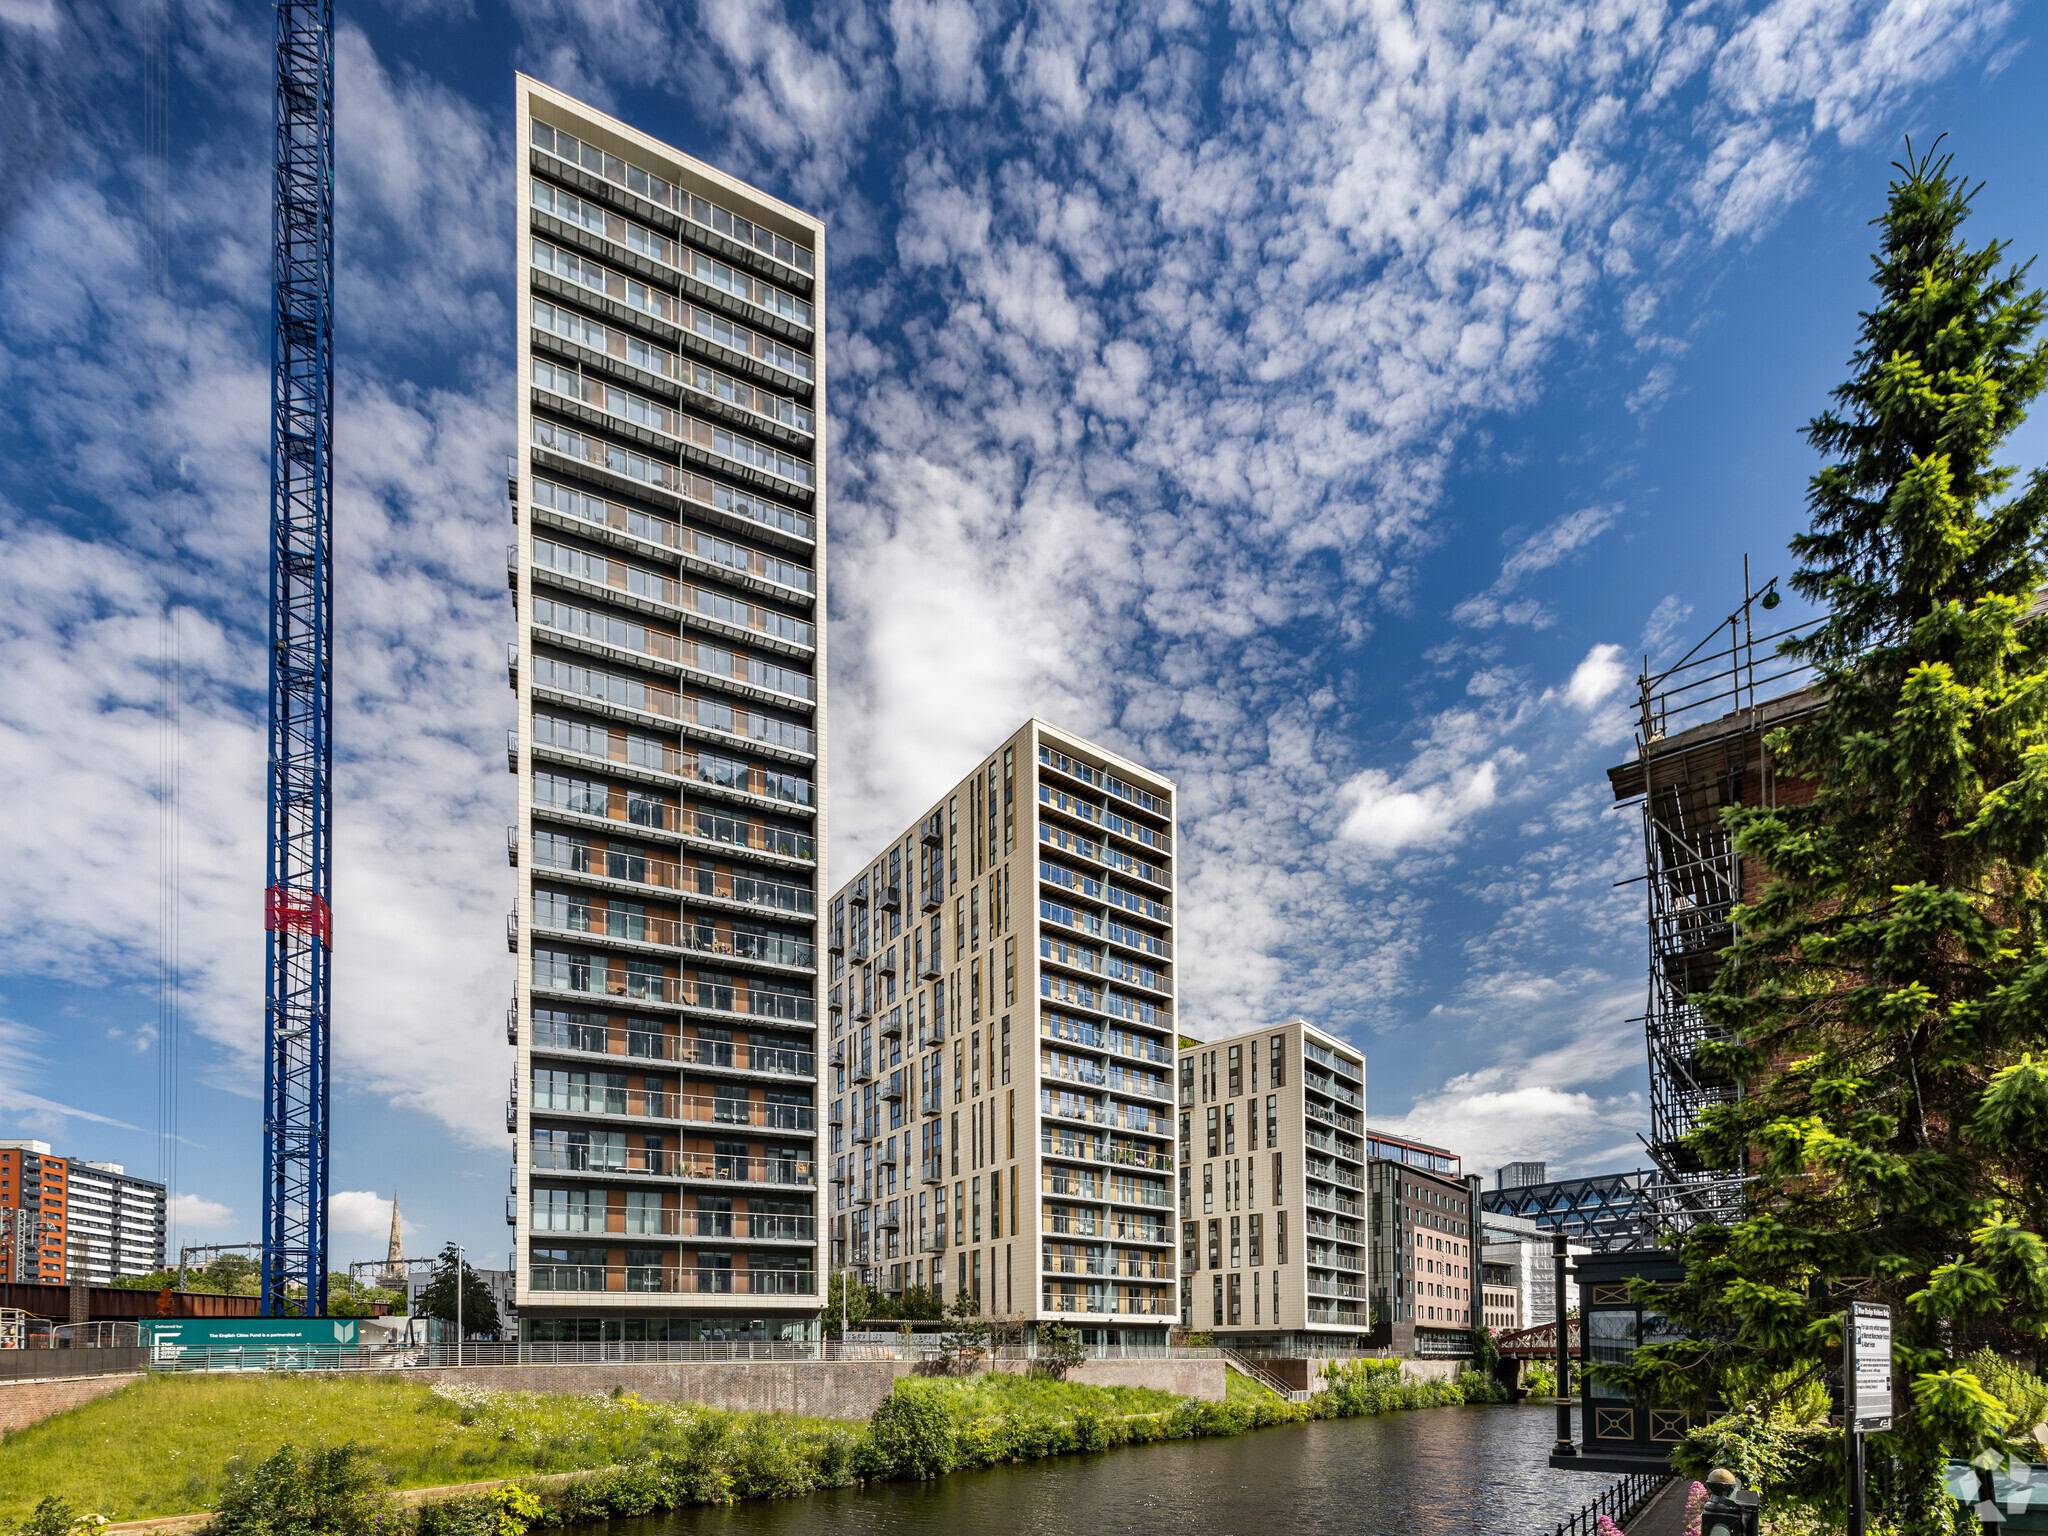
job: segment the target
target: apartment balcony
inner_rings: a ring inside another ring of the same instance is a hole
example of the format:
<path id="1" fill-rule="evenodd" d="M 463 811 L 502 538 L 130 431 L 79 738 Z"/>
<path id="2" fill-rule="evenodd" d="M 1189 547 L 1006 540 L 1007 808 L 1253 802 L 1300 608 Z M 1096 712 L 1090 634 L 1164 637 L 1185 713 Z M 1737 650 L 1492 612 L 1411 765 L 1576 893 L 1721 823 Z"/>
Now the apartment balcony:
<path id="1" fill-rule="evenodd" d="M 536 1081 L 532 1108 L 539 1113 L 633 1119 L 653 1119 L 679 1123 L 754 1127 L 769 1130 L 810 1133 L 815 1126 L 812 1106 L 772 1104 L 712 1096 L 600 1087 L 578 1084 L 560 1088 Z M 508 1120 L 516 1109 L 516 1097 L 508 1107 Z"/>
<path id="2" fill-rule="evenodd" d="M 1352 1079 L 1357 1086 L 1362 1088 L 1362 1068 L 1340 1058 L 1333 1053 L 1311 1041 L 1304 1041 L 1304 1053 L 1309 1060 L 1327 1067 L 1337 1074 Z"/>
<path id="3" fill-rule="evenodd" d="M 1169 1259 L 1150 1256 L 1134 1261 L 1127 1259 L 1115 1260 L 1097 1256 L 1049 1256 L 1042 1259 L 1042 1273 L 1050 1275 L 1080 1275 L 1102 1277 L 1132 1278 L 1163 1281 L 1175 1278 L 1174 1263 Z"/>
<path id="4" fill-rule="evenodd" d="M 890 1142 L 884 1142 L 877 1150 L 874 1161 L 877 1169 L 897 1166 L 897 1154 Z"/>
<path id="5" fill-rule="evenodd" d="M 923 1092 L 919 1100 L 919 1113 L 923 1116 L 939 1115 L 942 1111 L 943 1097 L 941 1089 L 936 1084 Z"/>
<path id="6" fill-rule="evenodd" d="M 876 962 L 876 970 L 879 975 L 894 977 L 897 973 L 896 951 L 893 945 L 884 951 Z"/>
<path id="7" fill-rule="evenodd" d="M 517 1226 L 516 1195 L 507 1194 L 505 1208 L 505 1218 L 508 1225 Z"/>
<path id="8" fill-rule="evenodd" d="M 514 774 L 518 773 L 519 733 L 516 727 L 507 731 L 507 757 L 508 771 Z"/>
<path id="9" fill-rule="evenodd" d="M 1311 1296 L 1363 1299 L 1367 1289 L 1362 1285 L 1350 1282 L 1337 1280 L 1311 1273 L 1307 1279 L 1307 1294 Z"/>
<path id="10" fill-rule="evenodd" d="M 948 1248 L 948 1232 L 945 1224 L 941 1223 L 929 1232 L 921 1231 L 917 1236 L 915 1246 L 911 1251 L 922 1254 L 943 1254 Z"/>
<path id="11" fill-rule="evenodd" d="M 882 1087 L 880 1096 L 887 1101 L 900 1102 L 905 1096 L 901 1072 L 893 1072 Z"/>
<path id="12" fill-rule="evenodd" d="M 900 1213 L 890 1213 L 885 1210 L 876 1219 L 875 1226 L 878 1231 L 896 1232 L 901 1230 L 901 1224 Z"/>
<path id="13" fill-rule="evenodd" d="M 519 1042 L 518 1017 L 518 1011 L 515 998 L 514 1003 L 507 1008 L 506 1015 L 506 1034 L 508 1044 L 516 1047 Z"/>
<path id="14" fill-rule="evenodd" d="M 637 1067 L 652 1063 L 694 1066 L 736 1073 L 755 1073 L 785 1078 L 816 1079 L 816 1060 L 813 1052 L 788 1048 L 755 1046 L 740 1042 L 707 1040 L 599 1025 L 581 1025 L 542 1019 L 535 1021 L 532 1049 L 536 1055 L 560 1055 L 603 1060 L 612 1065 Z"/>
<path id="15" fill-rule="evenodd" d="M 509 824 L 507 828 L 507 846 L 508 864 L 515 869 L 518 865 L 519 839 L 518 826 Z"/>
<path id="16" fill-rule="evenodd" d="M 562 1206 L 536 1202 L 529 1207 L 529 1230 L 536 1233 L 606 1234 L 626 1238 L 699 1239 L 727 1242 L 811 1244 L 816 1241 L 816 1221 L 814 1217 L 735 1212 L 664 1209 L 655 1210 Z"/>
<path id="17" fill-rule="evenodd" d="M 944 1043 L 943 1024 L 937 1020 L 932 1020 L 921 1026 L 917 1035 L 916 1046 L 921 1051 L 937 1049 Z"/>
<path id="18" fill-rule="evenodd" d="M 516 1133 L 518 1100 L 517 1091 L 517 1081 L 516 1076 L 510 1083 L 505 1108 L 506 1129 L 508 1133 Z"/>
<path id="19" fill-rule="evenodd" d="M 943 820 L 939 813 L 935 813 L 921 824 L 920 833 L 920 842 L 927 847 L 942 847 L 944 842 Z"/>
<path id="20" fill-rule="evenodd" d="M 893 1009 L 884 1017 L 879 1033 L 881 1038 L 900 1037 L 904 1034 L 904 1024 L 901 1009 Z"/>
<path id="21" fill-rule="evenodd" d="M 1178 1317 L 1178 1301 L 1171 1293 L 1162 1291 L 1148 1296 L 1137 1297 L 1097 1296 L 1086 1294 L 1070 1295 L 1047 1292 L 1042 1299 L 1041 1310 L 1066 1313 L 1174 1318 Z"/>
<path id="22" fill-rule="evenodd" d="M 878 904 L 881 910 L 893 913 L 900 913 L 902 905 L 902 895 L 900 882 L 891 882 L 881 888 Z"/>
<path id="23" fill-rule="evenodd" d="M 835 1127 L 844 1125 L 844 1101 L 836 1098 L 829 1105 L 828 1124 Z"/>
<path id="24" fill-rule="evenodd" d="M 640 913 L 607 913 L 550 901 L 539 902 L 534 925 L 536 931 L 671 950 L 718 961 L 740 961 L 809 973 L 815 969 L 815 952 L 811 941 L 781 934 L 721 933 L 713 926 Z"/>
<path id="25" fill-rule="evenodd" d="M 1309 1118 L 1356 1136 L 1364 1135 L 1362 1121 L 1357 1117 L 1333 1110 L 1310 1101 L 1305 1103 L 1305 1114 Z"/>
<path id="26" fill-rule="evenodd" d="M 815 1271 L 647 1267 L 530 1265 L 529 1291 L 536 1294 L 589 1293 L 680 1295 L 811 1296 L 818 1291 Z"/>
<path id="27" fill-rule="evenodd" d="M 1360 1274 L 1366 1273 L 1366 1267 L 1363 1261 L 1355 1257 L 1325 1251 L 1319 1254 L 1313 1247 L 1307 1257 L 1308 1267 Z"/>
<path id="28" fill-rule="evenodd" d="M 848 1042 L 843 1039 L 831 1043 L 827 1059 L 829 1067 L 842 1068 L 847 1065 L 848 1055 Z"/>
<path id="29" fill-rule="evenodd" d="M 855 1022 L 871 1022 L 874 1016 L 874 1010 L 871 998 L 864 997 L 853 1005 L 852 1016 Z"/>
<path id="30" fill-rule="evenodd" d="M 1362 1203 L 1320 1185 L 1312 1184 L 1307 1186 L 1306 1197 L 1308 1202 L 1340 1214 L 1362 1219 L 1365 1213 Z"/>
<path id="31" fill-rule="evenodd" d="M 1106 1165 L 1131 1167 L 1164 1172 L 1171 1171 L 1175 1165 L 1173 1156 L 1169 1150 L 1136 1146 L 1107 1139 L 1066 1136 L 1054 1133 L 1041 1136 L 1042 1155 Z"/>
<path id="32" fill-rule="evenodd" d="M 623 1147 L 535 1144 L 531 1148 L 533 1170 L 615 1179 L 653 1178 L 780 1187 L 815 1188 L 816 1168 L 812 1159 L 771 1159 Z"/>
<path id="33" fill-rule="evenodd" d="M 1326 1239 L 1354 1246 L 1361 1245 L 1364 1240 L 1359 1228 L 1342 1226 L 1330 1221 L 1310 1216 L 1304 1223 L 1305 1236 Z"/>
<path id="34" fill-rule="evenodd" d="M 830 1182 L 834 1184 L 851 1184 L 853 1175 L 843 1162 L 835 1162 L 830 1177 Z"/>
<path id="35" fill-rule="evenodd" d="M 518 910 L 516 900 L 514 906 L 508 913 L 506 920 L 506 935 L 508 951 L 515 954 L 518 952 Z"/>
<path id="36" fill-rule="evenodd" d="M 921 912 L 927 914 L 939 910 L 944 904 L 944 893 L 941 886 L 935 884 L 925 889 L 921 902 Z"/>
<path id="37" fill-rule="evenodd" d="M 536 963 L 533 976 L 534 989 L 631 1000 L 714 1013 L 739 1018 L 810 1024 L 814 1014 L 810 998 L 772 992 L 743 992 L 721 984 L 700 983 L 628 968 L 625 963 L 609 964 L 603 955 L 590 958 L 576 956 L 544 965 Z"/>
<path id="38" fill-rule="evenodd" d="M 876 1070 L 871 1057 L 863 1056 L 855 1068 L 853 1075 L 853 1081 L 858 1084 L 874 1082 L 877 1076 Z"/>
<path id="39" fill-rule="evenodd" d="M 919 1163 L 919 1181 L 928 1184 L 944 1184 L 946 1177 L 943 1156 L 929 1156 Z"/>

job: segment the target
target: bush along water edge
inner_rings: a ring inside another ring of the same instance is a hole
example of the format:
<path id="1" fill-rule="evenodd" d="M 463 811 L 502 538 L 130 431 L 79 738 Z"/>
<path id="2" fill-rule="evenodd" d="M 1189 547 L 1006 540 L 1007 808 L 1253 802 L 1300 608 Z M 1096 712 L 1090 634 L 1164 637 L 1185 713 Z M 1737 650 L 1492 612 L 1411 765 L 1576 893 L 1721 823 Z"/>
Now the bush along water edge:
<path id="1" fill-rule="evenodd" d="M 1179 1398 L 1169 1409 L 1122 1413 L 1107 1392 L 1102 1404 L 978 1413 L 968 1408 L 967 1382 L 921 1378 L 900 1380 L 864 1425 L 836 1425 L 766 1414 L 659 1405 L 686 1414 L 688 1426 L 680 1438 L 615 1466 L 524 1486 L 517 1478 L 489 1492 L 408 1506 L 396 1497 L 369 1452 L 350 1443 L 303 1450 L 287 1443 L 258 1460 L 240 1457 L 229 1463 L 219 1508 L 205 1536 L 524 1536 L 528 1529 L 651 1514 L 695 1505 L 794 1497 L 819 1489 L 893 1480 L 927 1480 L 955 1471 L 1170 1440 L 1234 1436 L 1269 1426 L 1506 1400 L 1506 1391 L 1469 1369 L 1457 1380 L 1402 1380 L 1399 1361 L 1365 1361 L 1325 1367 L 1325 1389 L 1306 1402 L 1290 1402 L 1261 1388 L 1220 1403 Z M 84 1536 L 93 1518 L 50 1506 L 30 1525 L 33 1536 Z"/>

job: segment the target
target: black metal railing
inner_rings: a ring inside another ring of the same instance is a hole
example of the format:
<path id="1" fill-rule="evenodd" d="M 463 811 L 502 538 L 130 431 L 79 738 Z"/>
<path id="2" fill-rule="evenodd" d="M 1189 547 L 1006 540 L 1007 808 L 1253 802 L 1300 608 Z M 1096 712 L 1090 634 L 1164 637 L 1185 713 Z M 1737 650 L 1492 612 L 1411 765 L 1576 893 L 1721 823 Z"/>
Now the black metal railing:
<path id="1" fill-rule="evenodd" d="M 1674 1476 L 1668 1469 L 1628 1473 L 1609 1486 L 1581 1509 L 1556 1525 L 1554 1536 L 1594 1536 L 1602 1516 L 1623 1529 L 1640 1514 Z"/>

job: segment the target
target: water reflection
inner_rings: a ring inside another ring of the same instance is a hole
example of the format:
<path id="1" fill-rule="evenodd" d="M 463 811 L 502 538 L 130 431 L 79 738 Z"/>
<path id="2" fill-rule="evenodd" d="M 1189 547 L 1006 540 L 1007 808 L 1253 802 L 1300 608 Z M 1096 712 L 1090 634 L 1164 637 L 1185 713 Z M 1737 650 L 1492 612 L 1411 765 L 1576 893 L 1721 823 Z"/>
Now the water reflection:
<path id="1" fill-rule="evenodd" d="M 1612 1480 L 1601 1475 L 1551 1471 L 1545 1463 L 1556 1429 L 1551 1407 L 1527 1404 L 1413 1412 L 1258 1431 L 1241 1437 L 1128 1448 L 989 1471 L 959 1473 L 935 1482 L 828 1491 L 797 1500 L 698 1509 L 614 1524 L 605 1536 L 960 1536 L 964 1533 L 1033 1536 L 1260 1536 L 1275 1532 L 1341 1536 L 1454 1536 L 1546 1530 Z"/>

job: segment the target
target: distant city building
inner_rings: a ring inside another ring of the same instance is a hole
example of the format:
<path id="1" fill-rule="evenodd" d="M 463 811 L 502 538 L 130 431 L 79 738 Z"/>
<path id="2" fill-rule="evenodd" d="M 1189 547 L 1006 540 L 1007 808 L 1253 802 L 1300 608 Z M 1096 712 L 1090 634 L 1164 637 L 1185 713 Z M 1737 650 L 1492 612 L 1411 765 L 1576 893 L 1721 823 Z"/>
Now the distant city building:
<path id="1" fill-rule="evenodd" d="M 518 1338 L 518 1316 L 516 1284 L 516 1271 L 510 1269 L 496 1270 L 467 1265 L 471 1275 L 485 1284 L 490 1292 L 498 1312 L 497 1338 L 509 1340 Z M 433 1281 L 433 1273 L 415 1270 L 405 1276 L 400 1287 L 406 1296 L 406 1313 L 416 1319 L 424 1316 L 423 1293 Z M 479 1331 L 465 1318 L 465 1332 L 473 1336 Z M 615 1339 L 621 1336 L 616 1327 L 605 1336 Z M 445 1337 L 448 1342 L 453 1340 L 452 1324 Z"/>
<path id="2" fill-rule="evenodd" d="M 1480 1219 L 1480 1257 L 1483 1266 L 1501 1276 L 1500 1283 L 1490 1278 L 1486 1283 L 1489 1289 L 1512 1289 L 1516 1327 L 1534 1327 L 1553 1321 L 1556 1316 L 1555 1258 L 1552 1235 L 1533 1220 L 1482 1208 Z M 1585 1244 L 1569 1243 L 1565 1306 L 1568 1312 L 1578 1307 L 1578 1287 L 1569 1270 L 1569 1261 L 1591 1251 Z M 1490 1298 L 1485 1305 L 1496 1305 Z"/>
<path id="3" fill-rule="evenodd" d="M 1485 1192 L 1482 1202 L 1487 1212 L 1518 1216 L 1533 1222 L 1544 1232 L 1561 1231 L 1593 1252 L 1609 1252 L 1654 1246 L 1659 1194 L 1672 1188 L 1648 1172 L 1638 1171 L 1507 1187 Z"/>
<path id="4" fill-rule="evenodd" d="M 165 1265 L 165 1190 L 163 1184 L 126 1175 L 122 1165 L 54 1156 L 48 1143 L 36 1140 L 0 1140 L 0 1282 L 60 1284 L 70 1279 L 73 1263 L 81 1263 L 89 1283 L 106 1284 L 119 1277 L 146 1274 Z"/>
<path id="5" fill-rule="evenodd" d="M 1519 1266 L 1512 1262 L 1481 1260 L 1481 1301 L 1483 1325 L 1497 1335 L 1521 1327 Z"/>
<path id="6" fill-rule="evenodd" d="M 1276 1027 L 1185 1047 L 1179 1053 L 1179 1207 L 1181 1219 L 1181 1311 L 1183 1326 L 1215 1332 L 1221 1342 L 1289 1349 L 1365 1342 L 1370 1332 L 1367 1232 L 1365 1226 L 1364 1058 L 1354 1048 L 1296 1018 Z"/>
<path id="7" fill-rule="evenodd" d="M 1496 1190 L 1510 1189 L 1544 1183 L 1546 1179 L 1546 1164 L 1541 1161 L 1516 1161 L 1496 1169 Z"/>
<path id="8" fill-rule="evenodd" d="M 1374 1334 L 1400 1354 L 1422 1356 L 1469 1355 L 1477 1311 L 1475 1229 L 1482 1175 L 1461 1175 L 1459 1157 L 1445 1150 L 1376 1133 L 1367 1140 L 1372 1159 L 1367 1171 L 1372 1239 L 1371 1281 L 1373 1318 L 1385 1327 Z"/>

